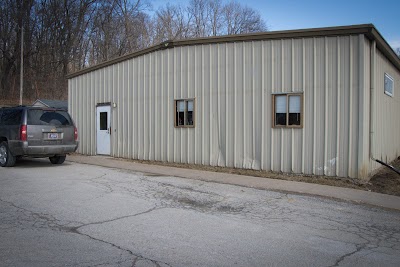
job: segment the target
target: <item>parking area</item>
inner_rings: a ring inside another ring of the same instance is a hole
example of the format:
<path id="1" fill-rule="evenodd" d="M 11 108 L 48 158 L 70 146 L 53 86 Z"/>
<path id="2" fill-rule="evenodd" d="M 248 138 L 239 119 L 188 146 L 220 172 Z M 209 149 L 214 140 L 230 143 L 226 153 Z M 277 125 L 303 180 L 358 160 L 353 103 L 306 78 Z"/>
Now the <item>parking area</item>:
<path id="1" fill-rule="evenodd" d="M 400 212 L 331 200 L 324 198 L 276 192 L 245 187 L 114 168 L 67 162 L 59 166 L 54 166 L 46 159 L 26 159 L 13 168 L 0 168 L 0 260 L 3 266 L 257 266 L 273 265 L 294 266 L 339 266 L 343 265 L 400 266 Z"/>

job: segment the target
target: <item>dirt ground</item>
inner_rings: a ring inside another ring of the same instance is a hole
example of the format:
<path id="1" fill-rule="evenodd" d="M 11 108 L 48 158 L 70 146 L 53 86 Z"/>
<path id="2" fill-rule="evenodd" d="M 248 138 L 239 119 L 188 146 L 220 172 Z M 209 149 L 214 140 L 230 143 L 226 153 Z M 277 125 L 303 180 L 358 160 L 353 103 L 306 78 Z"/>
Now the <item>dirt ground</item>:
<path id="1" fill-rule="evenodd" d="M 383 167 L 370 179 L 369 184 L 370 182 L 371 191 L 400 196 L 400 175 L 386 167 Z M 398 170 L 400 170 L 400 156 L 399 158 L 390 164 Z"/>
<path id="2" fill-rule="evenodd" d="M 173 167 L 184 168 L 217 172 L 222 172 L 235 174 L 285 180 L 303 182 L 350 188 L 387 194 L 392 195 L 400 196 L 400 175 L 386 167 L 383 166 L 369 181 L 365 181 L 356 179 L 336 177 L 320 176 L 308 175 L 288 174 L 271 172 L 245 169 L 241 169 L 222 167 L 207 166 L 190 164 L 171 163 L 155 161 L 131 160 L 130 161 L 146 164 L 169 166 Z M 400 158 L 391 163 L 395 168 L 400 169 Z"/>

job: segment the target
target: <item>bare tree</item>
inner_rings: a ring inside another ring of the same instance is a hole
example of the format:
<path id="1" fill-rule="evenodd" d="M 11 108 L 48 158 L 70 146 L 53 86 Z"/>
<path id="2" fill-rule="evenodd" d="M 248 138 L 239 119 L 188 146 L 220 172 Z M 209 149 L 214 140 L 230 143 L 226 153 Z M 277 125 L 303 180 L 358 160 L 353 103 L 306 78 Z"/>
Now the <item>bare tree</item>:
<path id="1" fill-rule="evenodd" d="M 267 29 L 265 23 L 262 19 L 260 14 L 255 10 L 245 6 L 240 5 L 238 2 L 233 1 L 224 6 L 222 14 L 224 24 L 226 28 L 226 34 L 230 35 L 234 34 L 238 34 L 256 32 L 266 31 Z"/>
<path id="2" fill-rule="evenodd" d="M 169 39 L 178 39 L 213 36 L 229 34 L 237 34 L 251 32 L 265 31 L 267 28 L 259 13 L 255 10 L 233 1 L 225 4 L 222 0 L 191 0 L 186 7 L 178 6 L 172 6 L 168 4 L 157 11 L 154 26 L 154 42 Z"/>
<path id="3" fill-rule="evenodd" d="M 37 29 L 42 39 L 37 39 L 38 55 L 37 61 L 41 64 L 34 69 L 42 70 L 41 75 L 38 75 L 36 82 L 47 95 L 53 98 L 64 98 L 67 96 L 65 75 L 72 70 L 76 70 L 74 62 L 77 54 L 81 54 L 82 46 L 87 26 L 91 16 L 95 0 L 77 0 L 49 1 L 41 0 L 37 5 L 38 18 L 42 23 L 42 27 Z"/>
<path id="4" fill-rule="evenodd" d="M 188 8 L 187 6 L 187 11 L 190 16 L 191 20 L 190 21 L 190 26 L 192 33 L 191 35 L 194 37 L 201 37 L 208 36 L 209 30 L 210 13 L 209 6 L 209 0 L 190 0 Z"/>
<path id="5" fill-rule="evenodd" d="M 93 64 L 146 47 L 151 44 L 146 42 L 150 42 L 149 31 L 147 26 L 150 22 L 150 17 L 142 11 L 148 6 L 145 2 L 139 0 L 135 1 L 121 0 L 104 0 L 99 2 L 96 10 L 91 32 L 89 37 L 90 41 L 89 63 Z"/>
<path id="6" fill-rule="evenodd" d="M 209 0 L 208 4 L 209 12 L 210 31 L 209 36 L 214 36 L 221 35 L 222 32 L 223 34 L 223 20 L 221 14 L 223 7 L 220 0 Z"/>
<path id="7" fill-rule="evenodd" d="M 190 17 L 190 29 L 192 33 L 190 37 L 197 37 L 216 36 L 224 33 L 223 30 L 223 19 L 222 15 L 223 7 L 222 1 L 218 0 L 191 0 L 187 8 L 187 11 Z"/>
<path id="8" fill-rule="evenodd" d="M 167 4 L 166 6 L 159 9 L 156 13 L 153 26 L 154 28 L 154 37 L 153 42 L 157 43 L 168 40 L 183 39 L 189 37 L 189 19 L 183 8 L 179 6 L 171 5 Z"/>
<path id="9" fill-rule="evenodd" d="M 32 55 L 32 25 L 34 25 L 31 20 L 33 1 L 13 0 L 5 0 L 0 3 L 0 47 L 1 51 L 0 56 L 0 73 L 1 78 L 0 87 L 0 96 L 10 95 L 15 96 L 17 83 L 16 79 L 19 72 L 21 51 L 20 52 L 21 32 L 23 28 L 26 37 L 25 48 L 24 59 L 26 58 L 25 54 Z M 28 68 L 31 64 L 28 58 L 25 64 Z"/>
<path id="10" fill-rule="evenodd" d="M 24 97 L 32 99 L 42 97 L 63 99 L 67 98 L 67 82 L 65 78 L 66 74 L 109 59 L 168 40 L 242 33 L 266 30 L 263 20 L 258 12 L 235 2 L 226 2 L 222 0 L 191 0 L 185 5 L 165 5 L 152 14 L 147 12 L 149 7 L 148 0 L 1 0 L 0 5 L 0 99 L 11 98 L 18 98 L 20 54 L 21 31 L 24 31 Z"/>

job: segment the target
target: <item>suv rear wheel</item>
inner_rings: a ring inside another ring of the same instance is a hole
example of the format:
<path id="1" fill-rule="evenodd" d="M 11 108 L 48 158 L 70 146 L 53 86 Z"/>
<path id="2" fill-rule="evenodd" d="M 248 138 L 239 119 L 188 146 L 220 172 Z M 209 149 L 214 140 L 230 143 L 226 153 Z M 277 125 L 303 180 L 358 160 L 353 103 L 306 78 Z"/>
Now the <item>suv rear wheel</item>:
<path id="1" fill-rule="evenodd" d="M 0 143 L 0 166 L 3 167 L 11 167 L 15 165 L 16 161 L 16 157 L 13 155 L 12 154 L 9 149 L 8 144 L 6 141 L 4 141 Z"/>
<path id="2" fill-rule="evenodd" d="M 63 156 L 57 156 L 49 157 L 51 163 L 54 164 L 61 164 L 65 161 L 66 157 L 65 155 Z"/>

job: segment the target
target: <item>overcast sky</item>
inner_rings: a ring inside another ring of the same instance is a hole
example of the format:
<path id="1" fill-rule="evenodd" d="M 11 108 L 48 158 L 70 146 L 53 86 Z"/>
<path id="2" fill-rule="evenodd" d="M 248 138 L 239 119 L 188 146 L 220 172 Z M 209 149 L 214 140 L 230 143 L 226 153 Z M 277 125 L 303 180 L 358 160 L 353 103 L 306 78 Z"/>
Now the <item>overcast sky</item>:
<path id="1" fill-rule="evenodd" d="M 378 30 L 393 48 L 400 48 L 400 0 L 321 0 L 235 0 L 259 11 L 266 22 L 270 31 L 323 27 L 373 23 Z M 150 0 L 155 8 L 168 2 L 172 4 L 188 2 L 190 0 Z"/>

